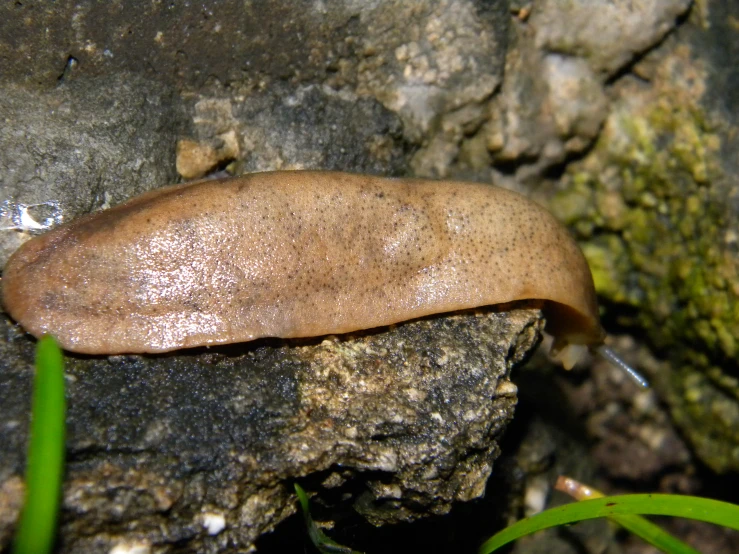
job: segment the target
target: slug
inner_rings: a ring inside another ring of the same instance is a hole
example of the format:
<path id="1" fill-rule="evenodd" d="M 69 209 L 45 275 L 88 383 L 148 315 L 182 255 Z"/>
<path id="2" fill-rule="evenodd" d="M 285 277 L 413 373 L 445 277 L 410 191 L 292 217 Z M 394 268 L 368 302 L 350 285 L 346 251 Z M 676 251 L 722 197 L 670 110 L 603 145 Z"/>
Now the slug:
<path id="1" fill-rule="evenodd" d="M 49 332 L 69 351 L 88 354 L 154 353 L 192 347 L 248 341 L 262 337 L 312 337 L 378 327 L 428 315 L 529 299 L 542 300 L 547 324 L 566 365 L 572 365 L 580 350 L 602 346 L 605 334 L 600 322 L 592 277 L 583 254 L 566 229 L 546 210 L 517 193 L 491 185 L 412 179 L 395 179 L 322 171 L 263 172 L 219 181 L 203 181 L 172 186 L 142 194 L 114 208 L 75 219 L 23 244 L 9 259 L 2 277 L 2 302 L 8 314 L 37 338 Z"/>

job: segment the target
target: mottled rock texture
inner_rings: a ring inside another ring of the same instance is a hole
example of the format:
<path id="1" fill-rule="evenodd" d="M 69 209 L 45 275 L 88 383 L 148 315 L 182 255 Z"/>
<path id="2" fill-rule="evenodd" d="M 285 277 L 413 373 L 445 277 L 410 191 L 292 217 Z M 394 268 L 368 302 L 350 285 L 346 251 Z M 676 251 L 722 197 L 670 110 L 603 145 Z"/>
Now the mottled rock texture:
<path id="1" fill-rule="evenodd" d="M 454 502 L 480 497 L 500 449 L 498 443 L 516 404 L 516 387 L 509 380 L 510 369 L 536 345 L 542 327 L 538 310 L 489 311 L 423 319 L 386 329 L 340 337 L 289 342 L 266 340 L 231 347 L 154 357 L 67 358 L 68 450 L 60 539 L 62 552 L 101 552 L 122 544 L 186 544 L 189 551 L 218 552 L 247 547 L 295 510 L 292 482 L 307 478 L 304 486 L 314 492 L 344 491 L 343 511 L 354 507 L 375 524 L 413 520 L 424 515 L 447 513 Z M 27 438 L 33 351 L 32 343 L 3 322 L 3 341 L 0 376 L 0 397 L 4 418 L 0 433 L 3 450 L 0 478 L 1 489 L 17 497 Z M 0 504 L 0 539 L 7 542 L 19 506 Z M 224 520 L 224 530 L 209 534 L 205 518 Z"/>

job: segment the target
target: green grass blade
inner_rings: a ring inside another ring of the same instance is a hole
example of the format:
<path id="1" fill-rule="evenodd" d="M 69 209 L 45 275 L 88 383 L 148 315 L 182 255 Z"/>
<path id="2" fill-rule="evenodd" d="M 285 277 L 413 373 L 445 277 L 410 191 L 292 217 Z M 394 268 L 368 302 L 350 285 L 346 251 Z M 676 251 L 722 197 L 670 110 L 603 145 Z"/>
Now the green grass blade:
<path id="1" fill-rule="evenodd" d="M 610 519 L 638 536 L 648 543 L 653 545 L 665 552 L 669 552 L 673 554 L 701 554 L 688 545 L 670 534 L 665 530 L 638 515 L 619 515 L 610 517 Z M 555 489 L 565 493 L 580 501 L 596 498 L 602 498 L 606 496 L 600 491 L 565 475 L 561 475 L 557 478 Z"/>
<path id="2" fill-rule="evenodd" d="M 317 527 L 311 516 L 309 508 L 309 500 L 307 495 L 303 489 L 295 482 L 294 487 L 300 503 L 304 519 L 309 536 L 313 544 L 318 548 L 318 545 L 324 540 L 325 536 Z"/>
<path id="3" fill-rule="evenodd" d="M 363 554 L 339 544 L 328 537 L 317 527 L 310 514 L 308 497 L 304 490 L 295 482 L 294 487 L 299 500 L 310 539 L 316 548 L 323 554 Z"/>
<path id="4" fill-rule="evenodd" d="M 482 545 L 479 550 L 479 554 L 489 554 L 501 546 L 530 533 L 555 526 L 601 517 L 610 517 L 636 514 L 674 516 L 708 522 L 739 530 L 739 506 L 728 503 L 710 499 L 688 496 L 661 494 L 634 494 L 591 499 L 553 508 L 522 520 L 498 533 Z"/>
<path id="5" fill-rule="evenodd" d="M 659 526 L 640 516 L 636 515 L 619 515 L 609 518 L 623 527 L 664 552 L 668 552 L 674 554 L 701 554 L 699 552 L 666 531 Z"/>
<path id="6" fill-rule="evenodd" d="M 25 501 L 14 543 L 14 554 L 43 554 L 51 551 L 55 538 L 65 454 L 65 415 L 66 411 L 63 360 L 61 351 L 52 336 L 43 336 L 38 343 L 36 351 L 36 370 L 33 393 L 31 429 L 27 462 Z"/>

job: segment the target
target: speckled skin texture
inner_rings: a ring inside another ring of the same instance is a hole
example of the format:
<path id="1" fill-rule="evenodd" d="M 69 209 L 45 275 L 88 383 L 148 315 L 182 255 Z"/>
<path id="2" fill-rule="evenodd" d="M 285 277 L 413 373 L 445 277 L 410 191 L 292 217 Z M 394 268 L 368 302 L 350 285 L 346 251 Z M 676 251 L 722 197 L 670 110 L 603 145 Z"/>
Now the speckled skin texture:
<path id="1" fill-rule="evenodd" d="M 567 232 L 547 211 L 516 193 L 488 185 L 452 182 L 391 179 L 340 173 L 302 171 L 261 173 L 222 181 L 207 181 L 164 188 L 135 198 L 115 208 L 75 220 L 25 244 L 10 258 L 3 275 L 2 298 L 6 311 L 32 335 L 53 334 L 66 350 L 91 354 L 158 352 L 204 345 L 240 342 L 267 336 L 301 337 L 340 333 L 386 325 L 426 315 L 526 299 L 543 299 L 549 328 L 562 343 L 595 344 L 603 339 L 590 271 L 579 248 Z"/>

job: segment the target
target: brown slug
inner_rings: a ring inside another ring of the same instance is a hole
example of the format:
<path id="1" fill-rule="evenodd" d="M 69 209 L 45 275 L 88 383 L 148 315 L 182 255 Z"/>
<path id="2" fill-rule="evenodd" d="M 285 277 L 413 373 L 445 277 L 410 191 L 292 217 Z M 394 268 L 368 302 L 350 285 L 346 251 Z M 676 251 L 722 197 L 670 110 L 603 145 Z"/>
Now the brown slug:
<path id="1" fill-rule="evenodd" d="M 569 346 L 599 347 L 604 340 L 591 273 L 582 252 L 567 231 L 548 211 L 517 193 L 491 185 L 412 179 L 396 179 L 322 171 L 263 172 L 219 181 L 200 181 L 153 190 L 111 209 L 82 217 L 24 243 L 6 264 L 2 280 L 2 302 L 7 312 L 32 335 L 53 334 L 66 350 L 89 354 L 151 353 L 191 347 L 248 341 L 261 337 L 311 337 L 383 326 L 427 315 L 530 299 L 542 300 L 548 330 L 555 338 L 555 349 L 567 351 Z M 573 365 L 572 356 L 565 354 L 565 365 Z"/>

